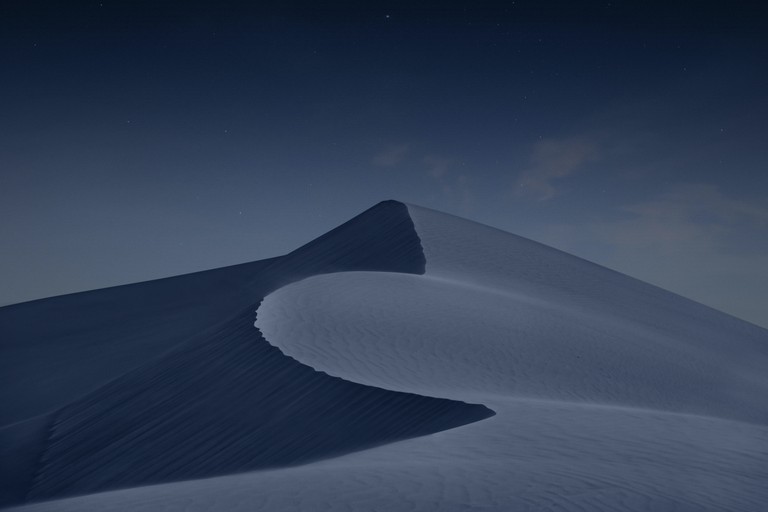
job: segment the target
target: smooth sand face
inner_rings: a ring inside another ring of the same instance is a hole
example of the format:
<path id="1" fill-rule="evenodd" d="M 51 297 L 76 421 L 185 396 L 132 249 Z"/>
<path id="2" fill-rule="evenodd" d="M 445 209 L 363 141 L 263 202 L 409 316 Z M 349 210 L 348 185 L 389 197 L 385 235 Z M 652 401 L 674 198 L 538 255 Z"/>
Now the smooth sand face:
<path id="1" fill-rule="evenodd" d="M 651 326 L 550 301 L 446 279 L 404 274 L 352 272 L 311 277 L 273 292 L 260 306 L 256 324 L 266 338 L 288 355 L 326 373 L 348 380 L 388 389 L 483 403 L 489 397 L 541 399 L 649 409 L 755 422 L 768 418 L 768 404 L 760 398 L 768 395 L 768 376 L 759 373 L 730 371 L 750 348 L 726 343 L 720 353 L 680 340 L 679 334 L 662 324 Z M 751 358 L 768 360 L 757 351 Z"/>
<path id="2" fill-rule="evenodd" d="M 705 509 L 759 510 L 768 495 L 763 484 L 768 482 L 768 405 L 762 397 L 768 396 L 766 333 L 743 322 L 641 282 L 527 240 L 418 207 L 409 207 L 427 259 L 425 276 L 356 272 L 311 277 L 273 292 L 261 305 L 257 324 L 267 339 L 287 354 L 329 374 L 371 385 L 487 404 L 497 416 L 429 437 L 350 456 L 359 466 L 423 465 L 420 479 L 438 488 L 462 488 L 466 507 L 499 509 L 551 506 L 564 509 L 623 510 Z M 404 500 L 429 508 L 426 501 L 410 494 Z M 444 497 L 440 506 L 457 504 Z"/>

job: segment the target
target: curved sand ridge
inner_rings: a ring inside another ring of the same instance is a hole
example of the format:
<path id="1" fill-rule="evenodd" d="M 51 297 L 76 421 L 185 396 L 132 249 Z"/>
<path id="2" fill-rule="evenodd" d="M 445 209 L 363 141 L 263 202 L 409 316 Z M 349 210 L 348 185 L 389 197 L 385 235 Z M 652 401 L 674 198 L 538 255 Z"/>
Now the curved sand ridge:
<path id="1" fill-rule="evenodd" d="M 268 340 L 293 357 L 340 378 L 385 388 L 483 403 L 498 413 L 492 418 L 451 431 L 346 457 L 362 465 L 399 464 L 416 472 L 425 487 L 464 489 L 464 506 L 481 508 L 526 510 L 544 506 L 566 510 L 761 510 L 768 498 L 768 376 L 768 338 L 765 331 L 665 291 L 525 239 L 425 209 L 408 206 L 427 259 L 425 276 L 356 272 L 312 277 L 271 293 L 260 306 L 257 324 Z M 437 505 L 401 490 L 419 510 L 447 510 L 457 504 L 444 494 Z M 530 472 L 521 475 L 521 461 L 530 464 Z"/>
<path id="2" fill-rule="evenodd" d="M 700 350 L 649 327 L 517 295 L 427 276 L 356 272 L 312 277 L 274 292 L 261 304 L 257 325 L 267 340 L 292 357 L 329 374 L 355 382 L 383 388 L 468 401 L 481 401 L 497 396 L 528 399 L 542 399 L 652 409 L 762 423 L 768 418 L 768 377 L 738 369 L 728 345 L 719 356 L 708 350 Z"/>
<path id="3" fill-rule="evenodd" d="M 425 275 L 358 272 L 314 276 L 271 293 L 261 305 L 257 325 L 268 340 L 293 357 L 333 375 L 371 385 L 461 399 L 495 395 L 618 405 L 719 417 L 768 425 L 768 373 L 768 339 L 766 331 L 655 287 L 528 240 L 464 220 L 422 208 L 408 206 L 427 258 Z"/>

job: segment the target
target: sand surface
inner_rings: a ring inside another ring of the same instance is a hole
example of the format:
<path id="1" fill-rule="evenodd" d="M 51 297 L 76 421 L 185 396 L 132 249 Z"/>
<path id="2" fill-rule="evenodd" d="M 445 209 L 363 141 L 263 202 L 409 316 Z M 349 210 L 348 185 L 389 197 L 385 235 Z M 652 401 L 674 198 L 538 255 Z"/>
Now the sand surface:
<path id="1" fill-rule="evenodd" d="M 35 472 L 26 500 L 83 494 L 17 507 L 29 511 L 417 510 L 764 511 L 768 496 L 768 331 L 657 288 L 535 242 L 418 206 L 384 203 L 293 253 L 273 260 L 177 278 L 166 285 L 170 306 L 134 304 L 131 317 L 161 345 L 141 341 L 127 362 L 101 354 L 130 342 L 112 333 L 115 311 L 97 326 L 80 319 L 91 338 L 75 337 L 55 350 L 73 351 L 51 376 L 66 389 L 28 404 L 11 404 L 5 414 L 21 421 L 33 411 L 47 413 L 53 427 L 38 466 L 29 460 L 38 450 L 34 436 L 26 436 L 16 456 Z M 68 380 L 64 368 L 86 352 L 85 345 L 116 374 L 112 380 L 92 374 Z M 170 333 L 174 320 L 190 308 L 194 303 L 195 332 L 180 342 Z M 51 365 L 39 363 L 30 350 L 14 352 L 31 381 Z M 208 288 L 208 296 L 178 293 L 179 286 Z M 55 328 L 49 328 L 48 345 L 58 344 Z M 122 287 L 89 293 L 115 294 Z M 18 428 L 5 437 L 18 439 Z"/>

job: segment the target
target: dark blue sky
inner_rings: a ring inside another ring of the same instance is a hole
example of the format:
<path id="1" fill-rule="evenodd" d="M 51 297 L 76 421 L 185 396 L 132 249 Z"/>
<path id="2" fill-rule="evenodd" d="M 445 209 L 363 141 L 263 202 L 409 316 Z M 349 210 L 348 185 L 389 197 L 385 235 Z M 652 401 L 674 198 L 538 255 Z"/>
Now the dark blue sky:
<path id="1" fill-rule="evenodd" d="M 382 1 L 359 7 L 220 2 L 11 2 L 0 7 L 0 105 L 0 235 L 2 239 L 0 304 L 238 263 L 286 253 L 385 198 L 400 199 L 464 216 L 553 245 L 761 324 L 768 326 L 768 37 L 766 8 L 738 2 L 593 3 L 516 1 L 495 9 L 441 2 L 438 7 L 404 8 Z"/>

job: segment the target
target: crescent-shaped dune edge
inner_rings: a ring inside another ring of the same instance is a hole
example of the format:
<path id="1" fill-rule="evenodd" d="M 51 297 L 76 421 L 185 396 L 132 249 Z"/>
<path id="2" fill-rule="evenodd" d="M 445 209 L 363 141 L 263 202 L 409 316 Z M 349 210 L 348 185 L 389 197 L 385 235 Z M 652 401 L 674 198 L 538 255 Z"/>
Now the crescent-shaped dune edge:
<path id="1" fill-rule="evenodd" d="M 51 372 L 61 387 L 59 405 L 45 405 L 51 394 L 11 411 L 21 420 L 0 431 L 16 461 L 26 461 L 32 474 L 26 500 L 84 494 L 33 503 L 13 509 L 42 511 L 179 510 L 430 510 L 763 511 L 768 494 L 768 331 L 639 281 L 537 243 L 475 223 L 416 206 L 387 201 L 289 255 L 265 263 L 220 270 L 153 287 L 165 304 L 137 310 L 128 320 L 159 340 L 161 347 L 138 348 L 131 355 L 139 364 L 115 361 L 93 348 L 74 347 L 118 373 L 112 380 L 96 374 L 75 379 Z M 167 311 L 195 310 L 188 321 L 208 325 L 179 341 L 157 333 L 150 324 L 174 327 Z M 110 297 L 101 301 L 101 318 L 132 302 Z M 90 331 L 123 346 L 127 342 L 104 327 Z M 27 371 L 41 371 L 32 357 L 16 357 Z M 178 288 L 209 293 L 196 304 Z M 30 416 L 34 405 L 52 412 Z"/>

